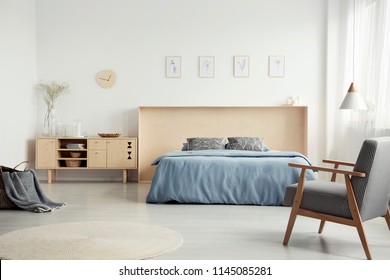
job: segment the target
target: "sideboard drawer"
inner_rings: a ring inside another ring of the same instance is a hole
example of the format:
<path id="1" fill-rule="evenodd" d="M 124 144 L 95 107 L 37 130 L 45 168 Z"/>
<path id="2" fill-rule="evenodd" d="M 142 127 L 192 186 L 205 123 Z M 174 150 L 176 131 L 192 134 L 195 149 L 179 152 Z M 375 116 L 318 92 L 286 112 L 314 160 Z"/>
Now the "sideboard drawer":
<path id="1" fill-rule="evenodd" d="M 106 148 L 106 140 L 94 139 L 89 139 L 88 142 L 88 149 L 101 150 L 105 150 Z"/>

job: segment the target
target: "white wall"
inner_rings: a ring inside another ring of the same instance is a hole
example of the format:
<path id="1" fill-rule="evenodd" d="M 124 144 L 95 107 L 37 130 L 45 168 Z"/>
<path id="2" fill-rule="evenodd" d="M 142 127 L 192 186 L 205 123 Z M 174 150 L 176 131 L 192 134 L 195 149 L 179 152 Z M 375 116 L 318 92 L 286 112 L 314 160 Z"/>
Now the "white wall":
<path id="1" fill-rule="evenodd" d="M 0 165 L 10 166 L 12 167 L 24 160 L 33 161 L 34 155 L 34 139 L 36 131 L 36 97 L 34 94 L 33 85 L 35 81 L 36 70 L 35 19 L 35 0 L 0 0 L 0 109 Z"/>
<path id="2" fill-rule="evenodd" d="M 138 124 L 137 111 L 138 106 L 155 105 L 214 105 L 218 106 L 233 105 L 265 106 L 280 105 L 291 95 L 300 95 L 301 103 L 309 106 L 309 156 L 315 163 L 323 154 L 325 83 L 327 8 L 327 0 L 166 0 L 36 0 L 37 46 L 37 81 L 53 80 L 70 82 L 71 93 L 58 99 L 56 112 L 63 124 L 71 124 L 74 119 L 81 119 L 89 136 L 100 132 L 119 132 L 125 135 L 137 135 Z M 213 55 L 216 60 L 216 75 L 214 79 L 198 79 L 197 60 L 199 55 Z M 268 55 L 286 55 L 286 78 L 268 78 Z M 182 57 L 182 79 L 165 79 L 164 63 L 166 55 L 177 55 Z M 250 55 L 250 78 L 233 78 L 233 55 Z M 111 89 L 102 89 L 93 81 L 97 72 L 106 68 L 116 70 L 118 83 Z M 45 109 L 42 99 L 38 99 L 37 123 L 41 124 Z"/>

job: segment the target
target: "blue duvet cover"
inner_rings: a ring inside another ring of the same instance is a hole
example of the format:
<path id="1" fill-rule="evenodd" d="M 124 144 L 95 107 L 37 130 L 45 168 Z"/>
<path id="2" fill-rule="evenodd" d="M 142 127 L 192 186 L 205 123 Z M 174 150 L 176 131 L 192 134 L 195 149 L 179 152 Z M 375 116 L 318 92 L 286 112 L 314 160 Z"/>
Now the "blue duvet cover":
<path id="1" fill-rule="evenodd" d="M 146 201 L 150 203 L 166 203 L 170 202 L 185 203 L 218 204 L 269 205 L 283 205 L 284 190 L 287 185 L 298 182 L 301 169 L 288 167 L 289 162 L 305 164 L 310 164 L 307 158 L 296 152 L 275 152 L 271 151 L 265 152 L 229 150 L 203 150 L 201 151 L 184 151 L 167 153 L 157 158 L 152 164 L 157 166 Z M 306 175 L 307 180 L 315 179 L 313 172 L 308 170 Z"/>

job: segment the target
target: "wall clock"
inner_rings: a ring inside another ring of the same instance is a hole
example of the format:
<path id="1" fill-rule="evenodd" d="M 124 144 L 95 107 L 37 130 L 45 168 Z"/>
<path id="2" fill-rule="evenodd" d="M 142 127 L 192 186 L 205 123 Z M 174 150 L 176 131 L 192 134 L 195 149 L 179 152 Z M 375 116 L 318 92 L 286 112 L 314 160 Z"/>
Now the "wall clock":
<path id="1" fill-rule="evenodd" d="M 110 70 L 103 70 L 99 72 L 98 72 L 96 76 L 96 81 L 101 87 L 106 88 L 110 88 L 115 85 L 116 79 L 116 75 L 114 71 Z"/>

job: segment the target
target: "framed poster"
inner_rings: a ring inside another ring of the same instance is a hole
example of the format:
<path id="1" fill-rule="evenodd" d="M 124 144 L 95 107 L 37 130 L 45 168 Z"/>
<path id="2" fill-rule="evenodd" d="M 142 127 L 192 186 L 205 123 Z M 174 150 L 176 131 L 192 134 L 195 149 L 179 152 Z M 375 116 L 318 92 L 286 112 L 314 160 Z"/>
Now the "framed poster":
<path id="1" fill-rule="evenodd" d="M 181 56 L 167 56 L 166 59 L 166 78 L 180 78 L 181 76 Z"/>
<path id="2" fill-rule="evenodd" d="M 275 55 L 277 56 L 269 56 L 269 76 L 272 77 L 284 77 L 285 75 L 285 57 L 280 55 Z"/>
<path id="3" fill-rule="evenodd" d="M 249 77 L 249 56 L 234 56 L 234 76 L 237 77 Z"/>
<path id="4" fill-rule="evenodd" d="M 198 64 L 199 72 L 199 77 L 202 78 L 214 78 L 215 64 L 215 60 L 214 56 L 199 56 L 199 66 Z"/>

